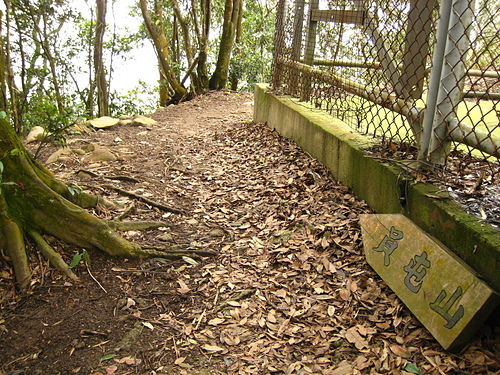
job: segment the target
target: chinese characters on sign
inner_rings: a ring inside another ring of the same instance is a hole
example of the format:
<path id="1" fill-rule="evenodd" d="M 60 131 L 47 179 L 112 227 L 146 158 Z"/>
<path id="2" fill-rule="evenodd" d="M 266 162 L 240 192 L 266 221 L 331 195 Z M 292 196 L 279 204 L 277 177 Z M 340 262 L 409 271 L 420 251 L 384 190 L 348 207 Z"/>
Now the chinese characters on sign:
<path id="1" fill-rule="evenodd" d="M 462 287 L 458 286 L 452 296 L 446 302 L 443 307 L 440 306 L 441 302 L 446 298 L 446 293 L 443 289 L 437 298 L 434 302 L 430 304 L 430 308 L 436 312 L 444 318 L 448 322 L 444 327 L 448 329 L 452 329 L 455 325 L 464 315 L 464 308 L 461 304 L 453 316 L 449 315 L 449 311 L 456 302 L 456 301 L 460 299 L 462 295 Z"/>
<path id="2" fill-rule="evenodd" d="M 380 252 L 384 252 L 384 265 L 389 267 L 390 263 L 390 257 L 394 251 L 398 248 L 398 241 L 403 238 L 403 232 L 396 229 L 393 225 L 389 231 L 389 235 L 384 237 L 382 241 L 378 247 L 373 249 L 374 250 Z"/>
<path id="3" fill-rule="evenodd" d="M 387 284 L 444 348 L 453 352 L 458 352 L 470 341 L 474 334 L 500 303 L 500 296 L 482 280 L 478 278 L 475 272 L 449 249 L 428 234 L 403 214 L 360 214 L 360 224 L 362 232 L 365 256 L 368 263 Z"/>
<path id="4" fill-rule="evenodd" d="M 446 323 L 444 327 L 451 330 L 464 315 L 464 308 L 461 304 L 452 316 L 450 312 L 454 305 L 458 303 L 463 294 L 461 286 L 458 286 L 455 291 L 447 301 L 443 305 L 443 300 L 447 297 L 447 292 L 442 289 L 435 301 L 429 304 L 430 309 L 438 314 L 445 319 Z M 431 271 L 431 260 L 429 260 L 427 252 L 423 251 L 420 255 L 415 255 L 403 269 L 406 274 L 404 280 L 404 284 L 410 292 L 417 294 L 420 290 L 427 274 L 427 270 Z M 384 266 L 387 267 L 390 265 L 390 259 L 392 255 L 398 248 L 398 241 L 404 238 L 404 233 L 393 226 L 389 229 L 389 234 L 384 237 L 378 246 L 373 248 L 374 251 L 384 253 Z"/>
<path id="5" fill-rule="evenodd" d="M 405 286 L 413 293 L 418 293 L 421 287 L 424 278 L 427 272 L 425 268 L 430 268 L 431 264 L 427 258 L 427 254 L 425 251 L 420 255 L 416 255 L 413 260 L 411 258 L 409 264 L 404 267 L 404 270 L 407 274 L 404 280 Z"/>

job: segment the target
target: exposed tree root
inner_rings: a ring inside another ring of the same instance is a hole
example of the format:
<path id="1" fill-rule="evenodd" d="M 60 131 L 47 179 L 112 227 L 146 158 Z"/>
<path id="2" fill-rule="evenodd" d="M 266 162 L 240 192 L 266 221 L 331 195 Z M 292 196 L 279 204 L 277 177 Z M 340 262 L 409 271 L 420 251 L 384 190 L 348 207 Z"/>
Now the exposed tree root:
<path id="1" fill-rule="evenodd" d="M 154 229 L 162 227 L 167 227 L 170 225 L 162 222 L 150 221 L 126 221 L 110 220 L 106 221 L 109 227 L 115 230 L 127 231 L 130 230 L 141 230 Z"/>
<path id="2" fill-rule="evenodd" d="M 0 248 L 5 251 L 12 261 L 17 282 L 20 288 L 24 289 L 29 286 L 31 278 L 31 272 L 25 248 L 23 233 L 19 225 L 9 217 L 7 210 L 8 207 L 6 203 L 3 195 L 0 195 Z"/>
<path id="3" fill-rule="evenodd" d="M 69 244 L 88 249 L 99 249 L 110 255 L 127 258 L 156 257 L 175 259 L 185 256 L 195 257 L 215 255 L 213 252 L 187 249 L 144 249 L 140 246 L 126 240 L 117 234 L 112 228 L 125 230 L 157 228 L 167 224 L 149 222 L 129 223 L 109 222 L 101 220 L 87 212 L 84 208 L 96 206 L 99 201 L 98 197 L 70 187 L 63 182 L 55 178 L 51 172 L 34 160 L 21 143 L 10 126 L 4 120 L 0 120 L 0 154 L 3 170 L 1 181 L 11 183 L 1 185 L 0 200 L 0 244 L 2 249 L 6 249 L 7 255 L 11 258 L 19 287 L 23 289 L 30 285 L 31 275 L 23 234 L 28 234 L 42 254 L 57 268 L 61 270 L 70 278 L 77 279 L 75 275 L 64 261 L 44 239 L 43 234 L 51 235 Z M 181 211 L 166 207 L 169 212 L 181 213 Z M 145 197 L 139 197 L 144 201 Z"/>
<path id="4" fill-rule="evenodd" d="M 61 255 L 56 252 L 45 240 L 40 234 L 33 230 L 29 230 L 28 234 L 42 254 L 53 266 L 64 273 L 68 277 L 73 280 L 77 281 L 79 279 L 73 272 L 66 262 L 62 259 Z"/>
<path id="5" fill-rule="evenodd" d="M 112 185 L 106 184 L 105 184 L 101 186 L 115 191 L 123 195 L 135 198 L 136 199 L 143 202 L 167 212 L 178 214 L 182 214 L 184 212 L 181 210 L 166 206 L 162 204 L 140 195 L 132 192 L 127 191 Z"/>

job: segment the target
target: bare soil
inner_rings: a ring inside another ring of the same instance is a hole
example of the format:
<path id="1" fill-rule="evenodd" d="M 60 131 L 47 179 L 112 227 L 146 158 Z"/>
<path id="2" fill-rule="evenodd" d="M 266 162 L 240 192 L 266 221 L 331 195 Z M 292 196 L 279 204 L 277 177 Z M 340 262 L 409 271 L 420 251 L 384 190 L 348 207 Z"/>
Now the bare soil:
<path id="1" fill-rule="evenodd" d="M 151 115 L 159 123 L 148 127 L 120 126 L 86 134 L 73 134 L 67 141 L 74 152 L 49 166 L 59 177 L 123 205 L 114 209 L 100 207 L 93 212 L 106 220 L 126 216 L 126 220 L 162 220 L 165 226 L 152 230 L 123 232 L 124 236 L 143 245 L 215 250 L 216 257 L 170 261 L 162 259 L 129 260 L 113 258 L 88 248 L 91 264 L 81 263 L 74 268 L 82 282 L 68 282 L 32 249 L 34 281 L 27 295 L 16 293 L 10 261 L 4 256 L 0 261 L 0 374 L 102 374 L 382 374 L 500 374 L 500 329 L 492 324 L 485 326 L 459 355 L 444 351 L 364 260 L 358 216 L 371 210 L 331 177 L 327 170 L 288 140 L 261 124 L 252 123 L 252 95 L 227 92 L 213 92 L 182 104 L 162 109 Z M 86 161 L 89 144 L 111 150 L 119 159 L 111 162 Z M 176 214 L 114 191 L 109 184 L 183 212 Z M 81 250 L 47 238 L 68 262 Z M 44 161 L 56 148 L 44 148 L 40 158 Z"/>

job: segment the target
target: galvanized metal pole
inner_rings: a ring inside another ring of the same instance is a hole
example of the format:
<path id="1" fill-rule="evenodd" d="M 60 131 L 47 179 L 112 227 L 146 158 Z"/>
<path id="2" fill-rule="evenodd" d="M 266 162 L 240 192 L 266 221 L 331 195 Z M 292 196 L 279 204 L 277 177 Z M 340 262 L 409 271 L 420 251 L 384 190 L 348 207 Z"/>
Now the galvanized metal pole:
<path id="1" fill-rule="evenodd" d="M 451 0 L 442 0 L 440 7 L 440 16 L 436 38 L 436 43 L 434 49 L 432 67 L 426 103 L 426 109 L 423 122 L 423 133 L 421 139 L 421 143 L 418 158 L 421 161 L 426 161 L 427 159 L 432 129 L 436 112 L 438 95 L 446 46 L 447 36 L 452 6 Z"/>
<path id="2" fill-rule="evenodd" d="M 454 0 L 453 2 L 448 34 L 440 87 L 437 100 L 438 103 L 434 120 L 432 135 L 430 139 L 428 160 L 434 164 L 444 164 L 451 142 L 449 138 L 449 134 L 451 130 L 449 124 L 451 119 L 456 119 L 456 109 L 458 104 L 463 98 L 462 93 L 465 80 L 466 70 L 465 61 L 466 54 L 471 45 L 470 38 L 471 25 L 473 20 L 474 0 Z"/>

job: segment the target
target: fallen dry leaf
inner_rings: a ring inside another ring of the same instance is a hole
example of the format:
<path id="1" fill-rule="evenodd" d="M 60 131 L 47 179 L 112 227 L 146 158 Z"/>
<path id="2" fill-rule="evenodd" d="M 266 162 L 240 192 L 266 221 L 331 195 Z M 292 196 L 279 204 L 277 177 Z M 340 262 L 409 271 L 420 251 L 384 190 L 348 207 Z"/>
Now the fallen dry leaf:
<path id="1" fill-rule="evenodd" d="M 354 344 L 356 348 L 360 350 L 365 348 L 368 347 L 368 343 L 359 333 L 357 327 L 353 327 L 348 329 L 345 333 L 344 337 L 350 342 Z"/>

